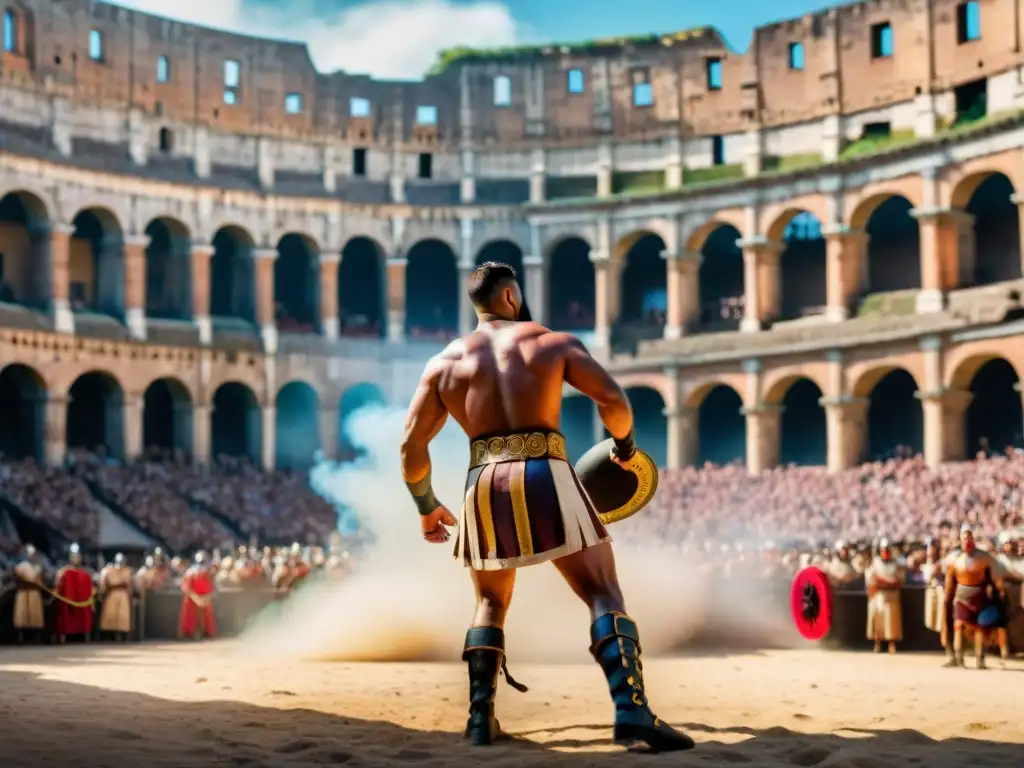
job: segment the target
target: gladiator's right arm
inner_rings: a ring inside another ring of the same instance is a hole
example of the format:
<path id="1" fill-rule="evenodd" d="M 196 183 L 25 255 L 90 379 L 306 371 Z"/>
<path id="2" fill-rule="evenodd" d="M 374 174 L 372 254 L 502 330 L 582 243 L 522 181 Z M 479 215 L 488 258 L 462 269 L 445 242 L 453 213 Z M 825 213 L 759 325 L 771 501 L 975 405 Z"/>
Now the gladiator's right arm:
<path id="1" fill-rule="evenodd" d="M 565 382 L 596 403 L 601 420 L 616 442 L 616 453 L 622 458 L 629 458 L 635 450 L 634 421 L 631 405 L 623 389 L 614 379 L 590 354 L 577 337 L 566 334 L 565 344 L 566 348 L 564 375 Z"/>

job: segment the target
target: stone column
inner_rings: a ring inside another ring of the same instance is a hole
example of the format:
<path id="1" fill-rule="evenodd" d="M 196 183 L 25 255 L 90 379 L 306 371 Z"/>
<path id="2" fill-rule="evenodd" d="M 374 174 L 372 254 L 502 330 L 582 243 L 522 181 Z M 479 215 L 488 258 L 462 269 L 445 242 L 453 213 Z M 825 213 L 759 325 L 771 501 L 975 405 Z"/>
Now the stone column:
<path id="1" fill-rule="evenodd" d="M 614 172 L 613 151 L 610 144 L 600 144 L 597 149 L 598 153 L 597 184 L 597 197 L 610 197 L 613 193 L 613 180 Z"/>
<path id="2" fill-rule="evenodd" d="M 271 404 L 262 406 L 261 413 L 261 463 L 264 470 L 273 471 L 276 465 L 276 406 Z"/>
<path id="3" fill-rule="evenodd" d="M 866 450 L 868 399 L 845 396 L 823 397 L 818 401 L 825 408 L 827 432 L 827 466 L 829 472 L 836 473 L 856 466 L 862 459 Z"/>
<path id="4" fill-rule="evenodd" d="M 387 258 L 386 271 L 387 295 L 387 340 L 392 343 L 401 343 L 405 337 L 406 303 L 406 275 L 407 259 L 400 256 Z"/>
<path id="5" fill-rule="evenodd" d="M 666 408 L 663 413 L 666 417 L 667 427 L 667 468 L 671 470 L 678 470 L 696 463 L 699 449 L 699 409 L 684 406 L 673 408 Z"/>
<path id="6" fill-rule="evenodd" d="M 523 257 L 525 292 L 526 299 L 534 320 L 542 325 L 547 324 L 547 274 L 542 256 L 533 255 Z"/>
<path id="7" fill-rule="evenodd" d="M 666 250 L 661 253 L 667 264 L 667 320 L 663 337 L 668 340 L 679 339 L 700 320 L 700 307 L 699 270 L 704 257 L 700 254 L 681 253 L 673 250 Z"/>
<path id="8" fill-rule="evenodd" d="M 823 234 L 826 240 L 826 316 L 830 321 L 839 322 L 848 318 L 850 309 L 864 288 L 863 279 L 869 237 L 863 229 L 852 229 L 844 225 L 836 224 L 823 230 Z"/>
<path id="9" fill-rule="evenodd" d="M 780 421 L 782 410 L 780 406 L 762 403 L 757 406 L 743 409 L 743 414 L 746 418 L 746 440 L 747 466 L 749 473 L 755 475 L 774 468 L 778 465 L 780 452 Z"/>
<path id="10" fill-rule="evenodd" d="M 462 289 L 476 265 L 471 261 L 467 261 L 464 256 L 458 263 L 458 272 L 460 289 L 458 295 L 458 332 L 459 336 L 468 334 L 473 328 L 475 324 L 475 313 L 467 291 Z"/>
<path id="11" fill-rule="evenodd" d="M 267 354 L 274 355 L 277 349 L 277 331 L 275 313 L 275 278 L 274 269 L 279 253 L 276 248 L 261 248 L 253 250 L 253 258 L 255 263 L 256 317 L 256 323 L 260 330 L 264 348 Z"/>
<path id="12" fill-rule="evenodd" d="M 531 156 L 530 185 L 530 193 L 529 202 L 532 204 L 543 203 L 546 199 L 546 158 L 544 149 L 533 149 Z"/>
<path id="13" fill-rule="evenodd" d="M 738 241 L 738 245 L 743 249 L 744 269 L 745 310 L 740 330 L 747 332 L 755 332 L 762 329 L 778 316 L 780 303 L 780 264 L 781 244 L 761 237 Z"/>
<path id="14" fill-rule="evenodd" d="M 593 249 L 590 254 L 590 259 L 594 266 L 595 276 L 595 314 L 594 343 L 596 347 L 609 348 L 611 339 L 611 327 L 614 320 L 614 309 L 615 305 L 614 294 L 616 282 L 614 272 L 616 267 L 608 252 L 598 249 Z"/>
<path id="15" fill-rule="evenodd" d="M 58 467 L 64 464 L 67 450 L 67 438 L 66 434 L 67 416 L 67 395 L 50 393 L 47 397 L 44 404 L 44 450 L 46 463 L 51 466 Z"/>
<path id="16" fill-rule="evenodd" d="M 142 455 L 144 447 L 143 423 L 144 405 L 144 397 L 138 393 L 126 393 L 123 404 L 123 424 L 124 434 L 123 438 L 124 452 L 124 460 L 129 461 L 137 459 Z"/>
<path id="17" fill-rule="evenodd" d="M 966 458 L 966 432 L 965 413 L 974 395 L 967 390 L 943 389 L 916 393 L 922 404 L 924 425 L 924 458 L 927 466 L 934 468 L 946 461 L 962 460 Z"/>
<path id="18" fill-rule="evenodd" d="M 324 460 L 337 460 L 340 436 L 339 431 L 339 413 L 337 409 L 321 406 L 318 416 L 321 441 L 321 450 Z"/>
<path id="19" fill-rule="evenodd" d="M 70 243 L 72 234 L 76 230 L 73 226 L 60 223 L 53 223 L 49 231 L 49 266 L 50 270 L 49 287 L 55 330 L 59 333 L 75 333 L 74 315 L 70 305 Z"/>
<path id="20" fill-rule="evenodd" d="M 211 408 L 209 404 L 204 402 L 197 402 L 193 407 L 192 414 L 193 422 L 193 441 L 192 458 L 198 464 L 206 464 L 210 462 L 212 445 L 211 434 Z"/>
<path id="21" fill-rule="evenodd" d="M 959 251 L 960 236 L 959 229 L 964 215 L 950 209 L 936 208 L 913 209 L 910 214 L 918 221 L 920 238 L 921 288 L 917 296 L 916 309 L 918 314 L 940 312 L 944 309 L 946 293 L 959 285 L 961 270 Z"/>
<path id="22" fill-rule="evenodd" d="M 475 202 L 476 196 L 475 171 L 475 154 L 471 148 L 463 148 L 460 153 L 461 161 L 460 194 L 460 203 L 469 205 Z"/>
<path id="23" fill-rule="evenodd" d="M 330 253 L 321 253 L 319 257 L 319 279 L 318 283 L 320 295 L 319 302 L 321 334 L 330 341 L 336 340 L 339 335 L 338 286 L 339 267 L 341 256 L 337 251 Z"/>
<path id="24" fill-rule="evenodd" d="M 129 235 L 124 239 L 125 319 L 131 338 L 144 341 L 147 337 L 146 312 L 146 297 L 147 277 L 146 250 L 151 238 L 147 235 Z"/>
<path id="25" fill-rule="evenodd" d="M 210 316 L 210 306 L 211 302 L 210 291 L 211 284 L 210 267 L 211 260 L 215 250 L 211 244 L 200 244 L 192 243 L 191 248 L 191 299 L 193 319 L 199 333 L 200 344 L 209 345 L 212 341 L 212 324 Z"/>

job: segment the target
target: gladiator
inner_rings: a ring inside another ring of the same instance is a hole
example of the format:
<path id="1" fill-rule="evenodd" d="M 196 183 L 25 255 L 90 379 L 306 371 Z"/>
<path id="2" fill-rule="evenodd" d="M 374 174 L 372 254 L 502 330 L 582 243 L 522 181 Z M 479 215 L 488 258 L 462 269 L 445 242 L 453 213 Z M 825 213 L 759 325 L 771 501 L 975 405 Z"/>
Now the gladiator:
<path id="1" fill-rule="evenodd" d="M 973 634 L 976 668 L 985 669 L 985 646 L 988 634 L 993 630 L 998 637 L 1004 662 L 1008 655 L 1005 625 L 999 617 L 1002 612 L 1001 597 L 1003 570 L 998 560 L 988 553 L 976 547 L 972 526 L 964 523 L 960 532 L 960 550 L 951 557 L 945 580 L 945 607 L 946 637 L 952 636 L 953 655 L 948 659 L 947 666 L 964 667 L 964 640 L 968 632 Z M 993 623 L 984 621 L 987 610 L 997 617 Z"/>
<path id="2" fill-rule="evenodd" d="M 476 592 L 476 612 L 465 639 L 463 659 L 468 665 L 470 703 L 465 738 L 473 745 L 490 745 L 502 735 L 494 704 L 499 673 L 517 690 L 527 690 L 510 677 L 505 663 L 504 625 L 519 568 L 551 561 L 573 591 L 587 606 L 591 615 L 590 652 L 606 676 L 614 709 L 613 741 L 626 746 L 645 744 L 654 752 L 692 749 L 694 740 L 663 722 L 651 710 L 646 696 L 637 626 L 627 613 L 609 537 L 595 507 L 568 460 L 560 423 L 563 386 L 568 384 L 594 401 L 605 426 L 613 438 L 612 460 L 624 468 L 637 451 L 632 409 L 624 391 L 575 336 L 550 330 L 532 321 L 514 270 L 504 263 L 486 262 L 469 276 L 467 290 L 478 319 L 476 330 L 450 344 L 428 363 L 410 405 L 400 454 L 404 479 L 419 512 L 424 540 L 440 545 L 451 540 L 450 527 L 458 526 L 454 544 L 454 557 L 468 569 Z M 429 445 L 451 414 L 470 441 L 470 462 L 459 522 L 432 489 Z"/>

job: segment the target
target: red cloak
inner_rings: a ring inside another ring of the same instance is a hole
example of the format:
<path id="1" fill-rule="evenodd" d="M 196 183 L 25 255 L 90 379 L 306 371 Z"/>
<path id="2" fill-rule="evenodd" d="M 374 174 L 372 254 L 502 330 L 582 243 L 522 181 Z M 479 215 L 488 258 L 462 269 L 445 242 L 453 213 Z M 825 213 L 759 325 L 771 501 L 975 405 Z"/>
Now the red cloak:
<path id="1" fill-rule="evenodd" d="M 83 569 L 69 565 L 59 571 L 56 584 L 55 593 L 64 599 L 79 603 L 88 601 L 92 598 L 94 591 L 91 575 Z M 56 625 L 58 635 L 90 635 L 93 627 L 94 605 L 76 606 L 60 601 L 57 608 Z"/>
<path id="2" fill-rule="evenodd" d="M 179 633 L 181 637 L 190 638 L 196 634 L 197 629 L 201 629 L 203 637 L 214 637 L 215 629 L 212 597 L 214 590 L 213 578 L 205 567 L 193 566 L 186 573 L 181 586 L 184 593 L 179 616 Z"/>

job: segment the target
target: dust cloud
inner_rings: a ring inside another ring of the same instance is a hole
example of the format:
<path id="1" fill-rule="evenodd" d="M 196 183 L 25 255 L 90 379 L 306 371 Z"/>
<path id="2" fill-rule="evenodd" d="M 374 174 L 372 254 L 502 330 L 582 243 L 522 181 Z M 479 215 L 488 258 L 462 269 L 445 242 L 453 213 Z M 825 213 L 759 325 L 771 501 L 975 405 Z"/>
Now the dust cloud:
<path id="1" fill-rule="evenodd" d="M 311 473 L 311 483 L 320 493 L 351 509 L 376 536 L 376 543 L 361 557 L 356 572 L 340 584 L 311 583 L 260 615 L 243 637 L 243 648 L 252 652 L 310 660 L 333 661 L 413 661 L 458 659 L 474 608 L 474 595 L 468 571 L 452 557 L 453 544 L 429 544 L 421 539 L 418 516 L 401 479 L 399 448 L 406 411 L 375 405 L 357 410 L 343 426 L 352 445 L 362 449 L 362 458 L 352 464 L 320 463 Z M 761 595 L 708 589 L 708 578 L 689 565 L 670 542 L 660 541 L 643 514 L 611 526 L 610 534 L 623 533 L 630 543 L 616 546 L 617 561 L 628 610 L 638 624 L 647 655 L 669 654 L 701 634 L 775 647 L 792 643 L 792 631 Z M 511 661 L 574 662 L 588 659 L 589 613 L 549 563 L 519 570 L 515 596 L 506 624 L 507 650 Z M 440 500 L 458 517 L 468 463 L 468 442 L 457 425 L 450 421 L 431 445 L 434 486 Z"/>

